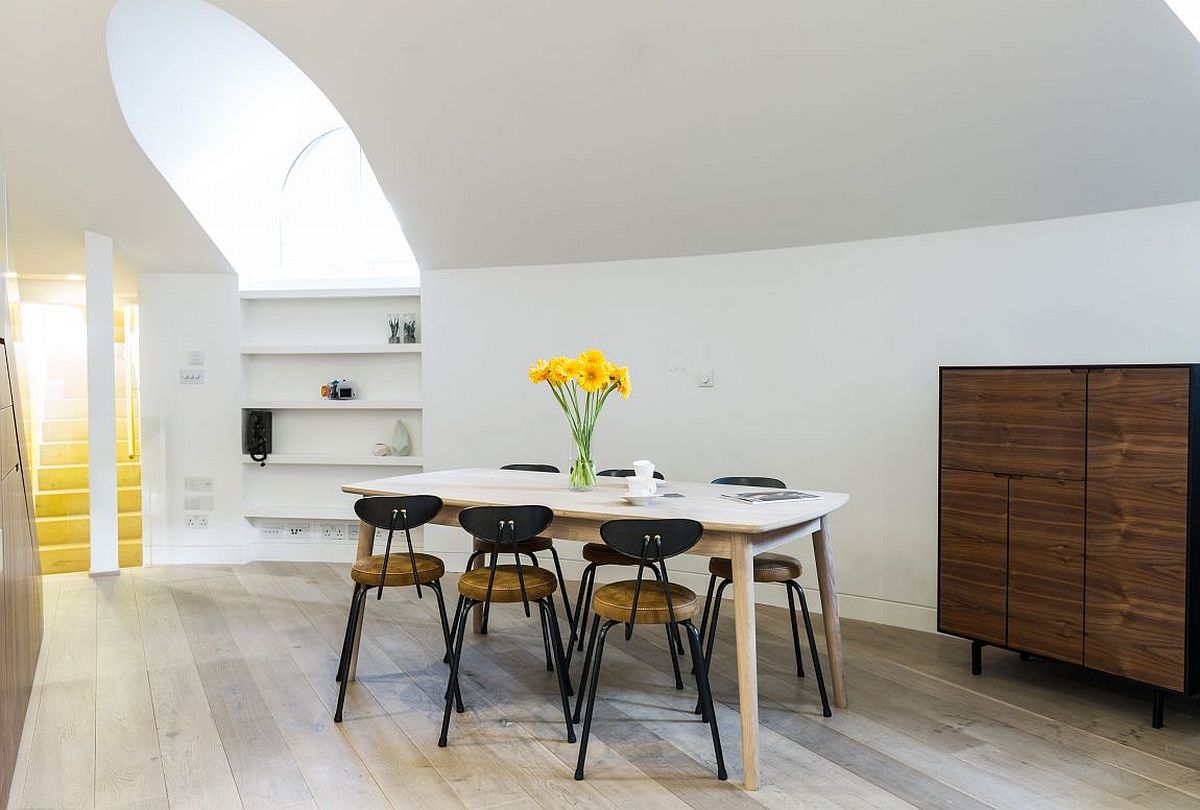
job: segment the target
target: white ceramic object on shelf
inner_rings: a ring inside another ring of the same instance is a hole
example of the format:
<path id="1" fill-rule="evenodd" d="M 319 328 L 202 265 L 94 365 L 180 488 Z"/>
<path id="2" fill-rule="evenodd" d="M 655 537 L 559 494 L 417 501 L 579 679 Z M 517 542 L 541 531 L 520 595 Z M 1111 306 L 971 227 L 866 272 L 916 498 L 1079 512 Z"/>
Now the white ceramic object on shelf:
<path id="1" fill-rule="evenodd" d="M 391 451 L 394 455 L 403 456 L 411 454 L 412 448 L 412 441 L 411 436 L 406 426 L 402 420 L 397 420 L 394 429 L 391 445 Z"/>

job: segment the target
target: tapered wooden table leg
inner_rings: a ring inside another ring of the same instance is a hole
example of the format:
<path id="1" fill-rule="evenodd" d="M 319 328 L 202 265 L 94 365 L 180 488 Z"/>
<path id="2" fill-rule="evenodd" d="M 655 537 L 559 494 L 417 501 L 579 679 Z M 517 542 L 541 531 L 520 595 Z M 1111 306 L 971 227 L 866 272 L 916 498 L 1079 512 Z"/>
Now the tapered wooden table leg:
<path id="1" fill-rule="evenodd" d="M 372 556 L 373 551 L 375 529 L 368 523 L 360 521 L 356 559 Z M 356 669 L 363 618 L 365 614 L 365 609 L 359 611 L 358 621 L 355 633 L 355 640 L 352 648 L 350 661 L 347 671 L 347 679 L 351 681 L 355 680 Z"/>
<path id="2" fill-rule="evenodd" d="M 753 547 L 748 538 L 734 538 L 731 550 L 735 619 L 736 647 L 744 786 L 748 790 L 757 790 L 759 786 L 758 761 L 758 733 L 759 729 L 756 627 L 753 575 Z"/>
<path id="3" fill-rule="evenodd" d="M 820 518 L 820 529 L 812 535 L 826 641 L 833 695 L 833 706 L 844 709 L 848 707 L 848 694 L 845 679 L 841 632 L 828 516 Z"/>

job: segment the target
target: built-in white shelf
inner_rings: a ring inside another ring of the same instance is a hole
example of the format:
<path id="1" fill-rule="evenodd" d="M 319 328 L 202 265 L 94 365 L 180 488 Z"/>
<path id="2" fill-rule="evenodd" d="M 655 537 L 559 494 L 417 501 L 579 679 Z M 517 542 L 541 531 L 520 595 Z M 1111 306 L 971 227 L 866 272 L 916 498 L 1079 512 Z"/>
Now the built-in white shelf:
<path id="1" fill-rule="evenodd" d="M 276 465 L 316 465 L 422 467 L 423 458 L 415 456 L 391 456 L 316 454 L 272 454 L 267 456 L 267 466 Z M 242 457 L 243 463 L 258 465 L 259 462 L 252 460 L 248 455 Z"/>
<path id="2" fill-rule="evenodd" d="M 395 288 L 336 288 L 314 289 L 264 289 L 240 291 L 240 297 L 245 300 L 252 299 L 297 299 L 308 298 L 411 297 L 420 297 L 420 287 L 397 287 Z"/>
<path id="3" fill-rule="evenodd" d="M 352 506 L 340 507 L 322 507 L 277 505 L 275 506 L 253 506 L 245 508 L 243 514 L 246 519 L 291 520 L 301 521 L 312 520 L 358 521 Z"/>
<path id="4" fill-rule="evenodd" d="M 242 355 L 361 355 L 384 354 L 411 354 L 420 353 L 422 348 L 420 343 L 404 344 L 344 345 L 244 345 L 241 349 Z"/>
<path id="5" fill-rule="evenodd" d="M 250 401 L 242 403 L 242 409 L 267 410 L 283 410 L 287 409 L 302 410 L 421 410 L 422 406 L 420 402 L 416 401 L 335 400 L 315 399 L 296 401 Z"/>

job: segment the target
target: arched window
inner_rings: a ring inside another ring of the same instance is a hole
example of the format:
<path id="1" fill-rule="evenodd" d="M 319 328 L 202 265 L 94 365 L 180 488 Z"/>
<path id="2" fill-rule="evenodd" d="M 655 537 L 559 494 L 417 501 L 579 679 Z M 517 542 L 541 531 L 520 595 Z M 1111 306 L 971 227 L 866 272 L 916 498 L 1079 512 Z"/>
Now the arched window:
<path id="1" fill-rule="evenodd" d="M 352 131 L 327 97 L 290 59 L 243 22 L 202 0 L 117 0 L 109 17 L 107 42 L 111 74 L 121 109 L 134 138 L 240 276 L 241 287 L 350 286 L 364 282 L 414 286 L 419 283 L 418 267 L 397 219 Z"/>

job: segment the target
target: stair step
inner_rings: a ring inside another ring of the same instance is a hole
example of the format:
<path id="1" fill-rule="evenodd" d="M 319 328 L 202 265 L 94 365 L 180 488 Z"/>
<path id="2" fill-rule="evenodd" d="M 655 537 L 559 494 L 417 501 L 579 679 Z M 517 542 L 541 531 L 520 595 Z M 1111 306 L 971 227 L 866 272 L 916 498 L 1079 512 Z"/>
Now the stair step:
<path id="1" fill-rule="evenodd" d="M 89 481 L 88 467 L 86 463 L 69 465 L 43 465 L 36 468 L 36 488 L 39 493 L 75 489 L 86 489 Z M 118 487 L 139 486 L 141 482 L 141 470 L 140 461 L 117 463 Z"/>
<path id="2" fill-rule="evenodd" d="M 40 548 L 39 553 L 43 574 L 82 572 L 90 569 L 90 545 L 86 542 Z M 118 541 L 118 563 L 120 567 L 135 567 L 141 565 L 143 556 L 142 539 L 138 537 Z"/>
<path id="3" fill-rule="evenodd" d="M 37 444 L 38 464 L 46 466 L 75 465 L 87 465 L 89 458 L 87 441 L 42 441 Z M 122 441 L 118 443 L 116 459 L 119 463 L 129 462 L 127 444 Z"/>
<path id="4" fill-rule="evenodd" d="M 88 437 L 88 424 L 87 419 L 71 418 L 73 419 L 45 419 L 42 424 L 42 441 L 47 442 L 73 442 L 86 441 Z M 118 441 L 123 441 L 127 437 L 128 422 L 123 418 L 117 420 L 116 431 Z"/>
<path id="5" fill-rule="evenodd" d="M 39 517 L 72 516 L 87 515 L 89 506 L 89 490 L 84 488 L 48 491 L 38 491 L 35 495 L 35 514 Z M 130 486 L 118 488 L 117 496 L 119 513 L 133 513 L 141 510 L 141 486 Z"/>
<path id="6" fill-rule="evenodd" d="M 62 516 L 58 517 L 40 517 L 36 519 L 39 547 L 45 547 L 76 543 L 86 543 L 89 538 L 89 518 L 85 516 Z M 118 515 L 119 539 L 132 539 L 142 536 L 141 512 Z"/>

